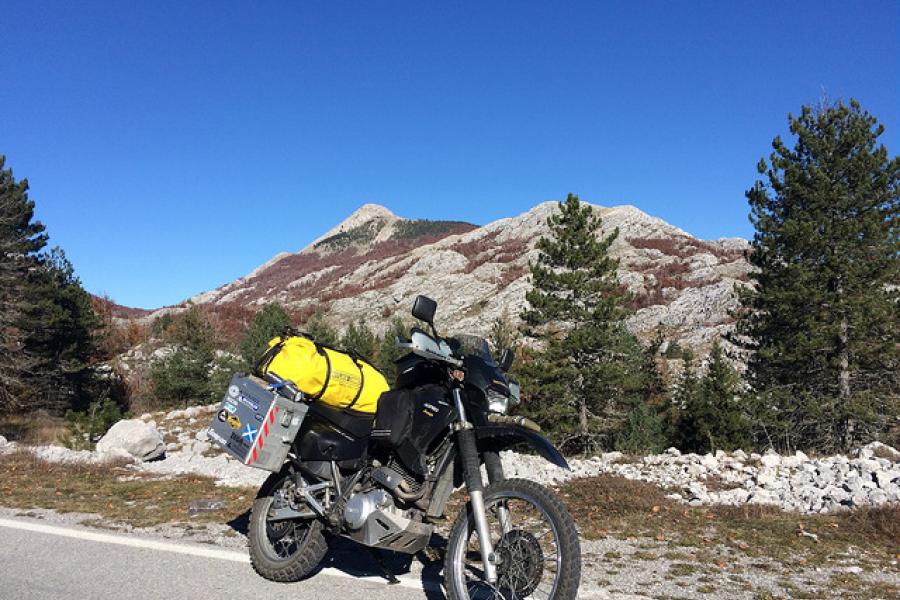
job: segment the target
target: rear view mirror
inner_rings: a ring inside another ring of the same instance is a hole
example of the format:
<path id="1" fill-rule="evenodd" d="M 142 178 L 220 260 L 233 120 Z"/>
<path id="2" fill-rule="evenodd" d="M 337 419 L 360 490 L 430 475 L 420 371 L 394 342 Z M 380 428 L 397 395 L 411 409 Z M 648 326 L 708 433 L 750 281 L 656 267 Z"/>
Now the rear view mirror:
<path id="1" fill-rule="evenodd" d="M 418 295 L 415 300 L 412 309 L 412 313 L 413 317 L 433 326 L 434 317 L 436 312 L 437 304 L 435 301 L 423 295 Z"/>
<path id="2" fill-rule="evenodd" d="M 503 350 L 500 356 L 499 367 L 503 373 L 508 372 L 512 365 L 514 361 L 515 356 L 515 352 L 511 349 L 508 348 Z"/>

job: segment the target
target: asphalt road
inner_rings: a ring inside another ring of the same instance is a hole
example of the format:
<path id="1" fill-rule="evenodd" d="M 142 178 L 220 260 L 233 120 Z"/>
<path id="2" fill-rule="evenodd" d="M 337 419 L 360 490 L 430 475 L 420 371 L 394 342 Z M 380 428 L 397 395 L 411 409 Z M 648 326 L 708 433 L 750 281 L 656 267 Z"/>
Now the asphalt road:
<path id="1" fill-rule="evenodd" d="M 444 598 L 432 580 L 423 587 L 420 579 L 404 578 L 401 584 L 390 586 L 374 577 L 356 578 L 342 570 L 327 569 L 302 582 L 291 584 L 279 584 L 266 581 L 252 571 L 245 553 L 219 549 L 211 546 L 185 544 L 80 528 L 51 526 L 33 518 L 0 519 L 0 600 L 150 600 L 232 600 L 282 598 L 299 598 L 359 600 L 436 600 Z M 368 564 L 366 556 L 359 559 Z"/>

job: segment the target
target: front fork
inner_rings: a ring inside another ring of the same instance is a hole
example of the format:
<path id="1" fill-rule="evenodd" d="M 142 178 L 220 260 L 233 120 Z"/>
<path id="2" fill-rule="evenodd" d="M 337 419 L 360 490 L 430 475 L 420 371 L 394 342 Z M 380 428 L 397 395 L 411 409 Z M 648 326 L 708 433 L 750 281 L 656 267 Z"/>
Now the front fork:
<path id="1" fill-rule="evenodd" d="M 495 451 L 486 451 L 482 453 L 490 485 L 504 480 L 505 476 L 503 472 L 502 463 L 499 454 Z M 512 525 L 507 503 L 502 501 L 497 505 L 497 511 L 502 531 L 505 535 L 511 531 Z"/>
<path id="2" fill-rule="evenodd" d="M 453 394 L 459 419 L 458 423 L 457 442 L 474 520 L 479 539 L 480 549 L 485 579 L 492 584 L 497 582 L 496 558 L 494 554 L 484 501 L 484 486 L 481 475 L 480 463 L 475 431 L 473 425 L 467 420 L 460 389 L 454 387 Z"/>

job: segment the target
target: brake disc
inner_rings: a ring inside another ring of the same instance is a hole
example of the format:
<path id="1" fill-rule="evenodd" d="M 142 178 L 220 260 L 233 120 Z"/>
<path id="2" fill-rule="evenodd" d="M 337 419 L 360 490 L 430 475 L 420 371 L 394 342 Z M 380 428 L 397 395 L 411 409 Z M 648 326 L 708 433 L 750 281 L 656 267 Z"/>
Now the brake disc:
<path id="1" fill-rule="evenodd" d="M 537 538 L 529 532 L 520 530 L 513 530 L 504 534 L 494 550 L 499 556 L 501 562 L 498 566 L 499 588 L 514 592 L 516 596 L 526 597 L 532 593 L 540 583 L 543 573 L 544 553 Z"/>

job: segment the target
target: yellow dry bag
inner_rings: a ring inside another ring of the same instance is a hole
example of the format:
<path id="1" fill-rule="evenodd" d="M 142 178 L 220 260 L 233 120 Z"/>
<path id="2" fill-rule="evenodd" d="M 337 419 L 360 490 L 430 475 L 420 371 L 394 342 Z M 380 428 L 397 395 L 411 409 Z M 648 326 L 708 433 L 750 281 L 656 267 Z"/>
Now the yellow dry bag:
<path id="1" fill-rule="evenodd" d="M 282 379 L 291 380 L 298 389 L 310 398 L 331 406 L 372 414 L 376 412 L 378 398 L 390 388 L 385 377 L 367 362 L 343 352 L 319 345 L 306 337 L 291 336 L 285 338 L 277 337 L 269 342 L 269 349 L 257 368 L 262 374 L 271 373 Z"/>

